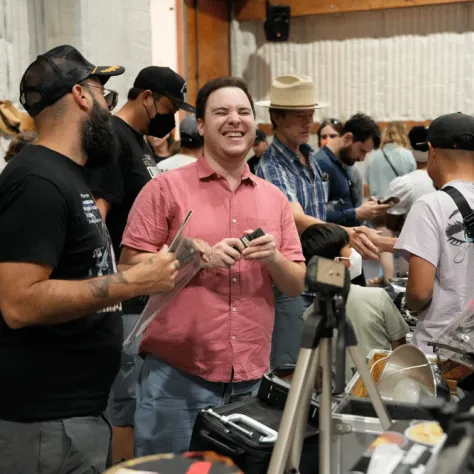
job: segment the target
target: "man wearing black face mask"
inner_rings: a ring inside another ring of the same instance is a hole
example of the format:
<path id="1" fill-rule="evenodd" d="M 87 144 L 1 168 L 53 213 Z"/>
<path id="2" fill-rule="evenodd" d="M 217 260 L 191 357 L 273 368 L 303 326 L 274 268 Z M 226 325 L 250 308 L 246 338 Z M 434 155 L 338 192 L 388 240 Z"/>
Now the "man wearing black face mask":
<path id="1" fill-rule="evenodd" d="M 194 108 L 185 102 L 186 83 L 184 79 L 168 67 L 149 66 L 141 70 L 128 94 L 128 100 L 112 119 L 113 128 L 119 143 L 119 152 L 115 163 L 103 169 L 89 170 L 89 184 L 110 233 L 117 261 L 120 256 L 120 244 L 130 209 L 143 186 L 158 173 L 152 151 L 143 135 L 149 135 L 161 138 L 170 133 L 175 127 L 175 114 L 179 109 L 194 112 Z M 138 356 L 138 339 L 134 350 L 122 354 L 122 366 L 112 389 L 109 407 L 109 413 L 114 429 L 113 452 L 114 460 L 128 459 L 133 456 L 133 430 L 135 406 L 135 386 L 142 359 Z M 127 337 L 134 325 L 146 302 L 145 298 L 135 298 L 123 304 L 124 337 Z"/>
<path id="2" fill-rule="evenodd" d="M 124 73 L 120 66 L 96 67 L 71 46 L 59 46 L 38 57 L 26 70 L 20 83 L 20 102 L 34 119 L 38 134 L 35 144 L 27 146 L 9 162 L 0 176 L 0 358 L 1 401 L 0 406 L 0 445 L 6 447 L 8 454 L 0 448 L 0 473 L 35 474 L 40 469 L 46 474 L 104 472 L 111 436 L 110 424 L 104 418 L 111 386 L 119 369 L 123 333 L 120 302 L 138 295 L 169 291 L 173 286 L 177 266 L 173 254 L 164 252 L 148 262 L 141 262 L 124 271 L 117 271 L 109 235 L 84 177 L 84 165 L 105 165 L 114 158 L 114 135 L 111 128 L 109 111 L 116 104 L 117 94 L 103 88 L 109 77 Z"/>

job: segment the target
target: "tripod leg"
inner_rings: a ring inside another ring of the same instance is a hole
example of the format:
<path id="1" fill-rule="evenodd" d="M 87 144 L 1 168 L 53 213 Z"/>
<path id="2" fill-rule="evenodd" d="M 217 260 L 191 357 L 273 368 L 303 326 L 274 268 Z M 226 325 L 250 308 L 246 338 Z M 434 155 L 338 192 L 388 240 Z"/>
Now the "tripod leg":
<path id="1" fill-rule="evenodd" d="M 304 434 L 306 430 L 308 415 L 310 409 L 312 394 L 314 390 L 314 384 L 319 363 L 319 349 L 317 347 L 313 354 L 309 372 L 304 380 L 299 409 L 296 417 L 294 421 L 294 436 L 289 455 L 287 465 L 288 470 L 296 466 L 299 466 L 304 442 Z"/>
<path id="2" fill-rule="evenodd" d="M 375 383 L 363 358 L 357 346 L 349 346 L 348 349 L 352 359 L 366 388 L 372 404 L 384 430 L 388 430 L 392 422 L 389 414 L 377 389 Z"/>
<path id="3" fill-rule="evenodd" d="M 301 408 L 301 398 L 307 376 L 310 370 L 313 359 L 314 350 L 302 348 L 299 353 L 291 386 L 287 399 L 280 426 L 278 432 L 278 437 L 273 450 L 268 470 L 267 472 L 273 474 L 284 474 L 287 463 L 289 451 L 294 438 L 295 428 L 295 420 L 298 416 L 298 412 Z M 298 472 L 298 466 L 288 466 L 294 469 L 294 472 Z"/>
<path id="4" fill-rule="evenodd" d="M 332 350 L 331 345 L 332 339 L 323 337 L 320 344 L 322 373 L 322 390 L 320 398 L 319 419 L 319 445 L 320 449 L 319 470 L 320 474 L 331 474 L 331 454 L 332 432 L 332 405 L 331 401 L 332 397 Z"/>

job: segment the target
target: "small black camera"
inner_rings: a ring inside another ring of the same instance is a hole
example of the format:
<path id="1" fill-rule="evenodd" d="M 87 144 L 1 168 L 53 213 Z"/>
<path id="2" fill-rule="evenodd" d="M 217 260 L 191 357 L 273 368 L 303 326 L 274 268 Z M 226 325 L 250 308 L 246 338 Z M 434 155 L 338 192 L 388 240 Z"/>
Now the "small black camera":
<path id="1" fill-rule="evenodd" d="M 265 235 L 265 234 L 261 228 L 259 228 L 249 234 L 246 234 L 240 238 L 240 240 L 245 248 L 247 248 L 250 246 L 250 242 L 256 239 Z M 236 247 L 232 247 L 236 250 L 238 250 L 238 248 Z"/>

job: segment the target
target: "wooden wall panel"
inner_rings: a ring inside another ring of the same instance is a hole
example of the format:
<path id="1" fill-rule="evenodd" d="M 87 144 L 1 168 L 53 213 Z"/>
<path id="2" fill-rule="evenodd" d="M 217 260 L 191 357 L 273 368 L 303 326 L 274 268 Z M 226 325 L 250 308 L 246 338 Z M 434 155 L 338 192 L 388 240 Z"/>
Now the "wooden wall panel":
<path id="1" fill-rule="evenodd" d="M 197 0 L 186 0 L 183 14 L 185 18 L 185 41 L 184 48 L 186 60 L 185 63 L 187 86 L 188 84 L 188 100 L 194 105 L 198 89 L 198 81 L 197 36 L 197 11 L 195 7 Z"/>
<path id="2" fill-rule="evenodd" d="M 365 0 L 272 0 L 270 3 L 288 5 L 291 7 L 291 16 L 297 16 L 349 12 L 387 9 L 394 8 L 411 7 L 431 5 L 439 5 L 443 4 L 468 2 L 473 0 Z M 260 20 L 265 19 L 266 13 L 265 0 L 237 0 L 233 2 L 234 6 L 235 16 L 238 21 Z"/>
<path id="3" fill-rule="evenodd" d="M 226 0 L 185 0 L 186 36 L 186 55 L 187 61 L 186 73 L 188 84 L 188 94 L 190 101 L 194 103 L 198 89 L 209 80 L 221 76 L 230 75 L 230 3 Z"/>

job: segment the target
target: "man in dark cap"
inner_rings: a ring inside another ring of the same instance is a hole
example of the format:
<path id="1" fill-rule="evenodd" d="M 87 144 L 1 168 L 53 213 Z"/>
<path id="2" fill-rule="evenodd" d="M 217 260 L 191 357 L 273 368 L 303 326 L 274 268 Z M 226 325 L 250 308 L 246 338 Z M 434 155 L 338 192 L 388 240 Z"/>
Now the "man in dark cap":
<path id="1" fill-rule="evenodd" d="M 117 102 L 117 93 L 103 88 L 109 77 L 124 73 L 120 66 L 97 67 L 90 63 L 72 46 L 59 46 L 38 57 L 26 70 L 20 83 L 20 102 L 35 121 L 38 133 L 37 143 L 24 148 L 6 167 L 0 176 L 0 345 L 1 402 L 0 407 L 0 473 L 44 474 L 104 472 L 110 441 L 110 426 L 103 416 L 111 386 L 119 368 L 122 340 L 121 301 L 140 295 L 168 291 L 173 287 L 178 265 L 174 256 L 166 251 L 121 272 L 117 272 L 109 235 L 83 175 L 83 167 L 105 165 L 115 159 L 115 140 L 109 112 Z"/>
<path id="2" fill-rule="evenodd" d="M 184 118 L 180 125 L 180 145 L 181 145 L 179 153 L 160 162 L 157 166 L 160 172 L 178 168 L 194 162 L 202 156 L 203 150 L 203 140 L 198 130 L 196 118 L 194 114 L 185 118 Z"/>
<path id="3" fill-rule="evenodd" d="M 474 259 L 474 232 L 470 232 L 463 216 L 471 213 L 474 205 L 474 116 L 458 113 L 440 116 L 431 123 L 425 143 L 428 149 L 428 160 L 427 171 L 438 191 L 420 197 L 411 208 L 395 248 L 401 250 L 403 255 L 409 262 L 409 273 L 406 297 L 407 308 L 418 312 L 418 321 L 414 333 L 412 342 L 427 353 L 432 353 L 432 347 L 428 345 L 444 327 L 461 314 L 468 301 L 474 297 L 474 281 L 472 277 L 472 271 Z"/>
<path id="4" fill-rule="evenodd" d="M 140 71 L 128 93 L 128 100 L 112 119 L 112 125 L 118 144 L 117 161 L 102 169 L 89 170 L 88 183 L 110 233 L 117 261 L 120 257 L 122 236 L 130 210 L 137 196 L 145 184 L 158 173 L 152 150 L 143 136 L 147 135 L 162 138 L 169 134 L 175 127 L 175 113 L 180 109 L 193 112 L 194 108 L 185 102 L 186 82 L 182 77 L 168 67 L 149 66 Z M 139 338 L 136 344 L 131 350 L 122 353 L 121 368 L 112 388 L 109 415 L 114 428 L 113 447 L 113 461 L 132 458 L 133 454 L 133 431 L 135 407 L 135 387 L 142 360 L 138 355 Z M 128 337 L 146 304 L 146 299 L 141 296 L 123 303 L 124 338 Z"/>
<path id="5" fill-rule="evenodd" d="M 407 215 L 414 202 L 423 195 L 435 191 L 432 180 L 427 173 L 428 147 L 425 143 L 427 138 L 428 131 L 428 127 L 422 126 L 414 126 L 409 133 L 410 144 L 417 164 L 417 169 L 405 175 L 396 178 L 391 181 L 386 195 L 390 197 L 396 197 L 400 199 L 400 202 L 391 208 L 404 210 Z"/>
<path id="6" fill-rule="evenodd" d="M 246 162 L 249 166 L 252 173 L 255 174 L 258 166 L 259 161 L 263 154 L 269 146 L 265 132 L 263 130 L 257 129 L 256 131 L 256 135 L 253 147 L 254 156 L 253 156 Z"/>

